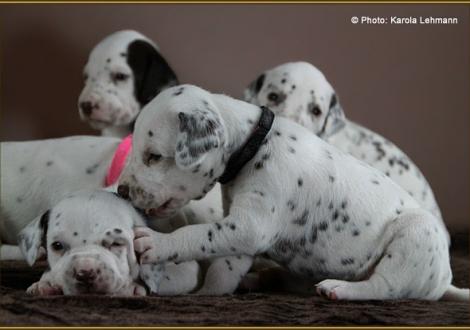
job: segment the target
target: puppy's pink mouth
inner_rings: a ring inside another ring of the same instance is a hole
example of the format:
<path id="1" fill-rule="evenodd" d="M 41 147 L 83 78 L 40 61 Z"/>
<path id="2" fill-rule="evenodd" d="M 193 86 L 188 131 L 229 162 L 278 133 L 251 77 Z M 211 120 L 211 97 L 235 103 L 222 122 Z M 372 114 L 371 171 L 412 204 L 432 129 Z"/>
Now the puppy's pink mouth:
<path id="1" fill-rule="evenodd" d="M 160 206 L 157 208 L 152 208 L 146 209 L 146 214 L 149 216 L 154 217 L 152 216 L 158 217 L 167 216 L 172 213 L 173 213 L 173 211 L 170 207 L 170 205 L 173 200 L 174 199 L 170 198 Z"/>

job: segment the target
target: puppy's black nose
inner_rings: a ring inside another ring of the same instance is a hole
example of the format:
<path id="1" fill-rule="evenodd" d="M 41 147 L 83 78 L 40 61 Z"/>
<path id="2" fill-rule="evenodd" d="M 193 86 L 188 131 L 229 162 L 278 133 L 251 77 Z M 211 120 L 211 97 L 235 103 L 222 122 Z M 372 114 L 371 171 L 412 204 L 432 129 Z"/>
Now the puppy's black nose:
<path id="1" fill-rule="evenodd" d="M 79 105 L 82 111 L 85 116 L 90 116 L 92 114 L 93 110 L 94 107 L 92 103 L 88 101 L 84 101 L 86 102 L 80 102 L 80 104 Z"/>
<path id="2" fill-rule="evenodd" d="M 75 275 L 76 280 L 83 283 L 88 283 L 93 282 L 96 277 L 96 274 L 94 270 L 90 269 L 83 269 L 76 272 Z"/>
<path id="3" fill-rule="evenodd" d="M 129 199 L 129 186 L 125 185 L 119 185 L 117 189 L 117 192 L 120 197 L 127 200 Z"/>

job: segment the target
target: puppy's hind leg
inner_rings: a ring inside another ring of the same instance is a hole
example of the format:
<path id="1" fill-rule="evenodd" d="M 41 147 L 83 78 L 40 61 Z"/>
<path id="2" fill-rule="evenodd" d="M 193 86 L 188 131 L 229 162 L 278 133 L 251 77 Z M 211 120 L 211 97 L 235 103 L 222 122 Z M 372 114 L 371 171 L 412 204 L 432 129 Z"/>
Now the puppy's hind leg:
<path id="1" fill-rule="evenodd" d="M 195 293 L 201 295 L 214 295 L 231 294 L 236 290 L 241 280 L 249 270 L 253 262 L 253 258 L 249 256 L 243 255 L 241 256 L 233 256 L 222 258 L 218 258 L 214 259 L 207 270 L 203 286 Z"/>
<path id="2" fill-rule="evenodd" d="M 446 236 L 434 217 L 425 211 L 417 209 L 405 211 L 387 226 L 378 248 L 384 252 L 376 262 L 375 269 L 371 269 L 371 276 L 367 279 L 357 282 L 351 282 L 339 280 L 325 280 L 317 284 L 317 292 L 331 299 L 360 300 L 371 300 L 402 299 L 406 298 L 415 299 L 436 300 L 440 298 L 448 288 L 452 278 Z"/>

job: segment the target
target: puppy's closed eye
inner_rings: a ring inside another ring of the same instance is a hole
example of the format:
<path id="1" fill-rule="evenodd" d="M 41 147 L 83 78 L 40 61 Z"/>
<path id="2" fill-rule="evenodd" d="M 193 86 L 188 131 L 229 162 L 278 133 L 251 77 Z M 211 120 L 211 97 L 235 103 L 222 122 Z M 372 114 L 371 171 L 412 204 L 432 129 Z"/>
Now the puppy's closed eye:
<path id="1" fill-rule="evenodd" d="M 147 152 L 144 154 L 144 158 L 143 161 L 145 165 L 149 166 L 156 163 L 157 162 L 162 158 L 162 155 L 149 152 Z"/>

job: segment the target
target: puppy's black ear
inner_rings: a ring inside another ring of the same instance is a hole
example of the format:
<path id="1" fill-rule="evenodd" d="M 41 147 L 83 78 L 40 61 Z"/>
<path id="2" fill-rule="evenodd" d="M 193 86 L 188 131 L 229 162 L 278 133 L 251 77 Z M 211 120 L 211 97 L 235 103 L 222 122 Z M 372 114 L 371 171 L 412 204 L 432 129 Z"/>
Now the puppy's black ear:
<path id="1" fill-rule="evenodd" d="M 152 44 L 144 40 L 136 40 L 128 45 L 127 59 L 127 63 L 133 71 L 134 77 L 134 93 L 137 100 L 142 107 L 155 97 L 162 89 L 179 84 L 175 74 L 166 61 Z"/>
<path id="2" fill-rule="evenodd" d="M 261 89 L 264 83 L 265 78 L 265 74 L 264 73 L 257 78 L 257 79 L 250 83 L 248 87 L 244 92 L 244 97 L 245 101 L 249 102 L 253 102 L 253 101 Z"/>
<path id="3" fill-rule="evenodd" d="M 330 99 L 329 108 L 328 113 L 325 119 L 325 123 L 323 129 L 320 133 L 319 136 L 323 138 L 333 135 L 345 126 L 345 122 L 346 120 L 345 115 L 337 97 L 336 93 L 333 93 Z"/>
<path id="4" fill-rule="evenodd" d="M 21 231 L 18 236 L 18 242 L 19 246 L 27 261 L 29 265 L 33 265 L 37 259 L 38 259 L 45 253 L 47 245 L 47 233 L 49 222 L 49 218 L 50 210 L 47 210 L 42 216 L 38 217 L 34 220 Z"/>

